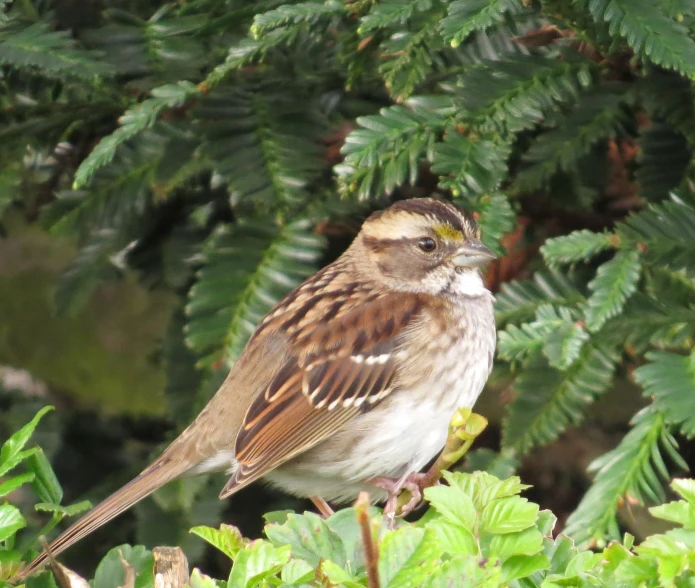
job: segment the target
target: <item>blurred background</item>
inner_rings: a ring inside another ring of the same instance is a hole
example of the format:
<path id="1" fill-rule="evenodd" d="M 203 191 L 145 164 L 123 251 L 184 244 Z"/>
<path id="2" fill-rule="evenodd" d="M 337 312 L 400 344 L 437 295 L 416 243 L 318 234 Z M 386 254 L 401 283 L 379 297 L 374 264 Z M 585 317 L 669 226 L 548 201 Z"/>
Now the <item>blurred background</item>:
<path id="1" fill-rule="evenodd" d="M 196 415 L 218 386 L 262 316 L 300 281 L 341 254 L 369 213 L 404 197 L 433 196 L 452 200 L 477 214 L 486 243 L 501 255 L 485 276 L 496 297 L 500 338 L 498 363 L 477 409 L 491 424 L 462 467 L 522 476 L 529 498 L 552 510 L 578 541 L 599 543 L 625 529 L 640 537 L 658 528 L 642 506 L 666 498 L 665 481 L 694 464 L 695 392 L 695 192 L 692 185 L 695 138 L 695 6 L 685 0 L 603 2 L 548 0 L 401 0 L 300 2 L 221 0 L 0 0 L 0 439 L 6 438 L 46 403 L 57 407 L 36 434 L 65 489 L 65 503 L 102 498 L 133 476 Z M 109 548 L 123 542 L 183 546 L 191 562 L 213 571 L 218 562 L 188 530 L 193 525 L 235 524 L 248 536 L 260 535 L 265 511 L 307 508 L 311 505 L 256 484 L 223 504 L 216 499 L 225 477 L 187 479 L 170 485 L 65 554 L 65 563 L 89 571 Z M 21 495 L 14 499 L 31 508 L 33 496 Z"/>

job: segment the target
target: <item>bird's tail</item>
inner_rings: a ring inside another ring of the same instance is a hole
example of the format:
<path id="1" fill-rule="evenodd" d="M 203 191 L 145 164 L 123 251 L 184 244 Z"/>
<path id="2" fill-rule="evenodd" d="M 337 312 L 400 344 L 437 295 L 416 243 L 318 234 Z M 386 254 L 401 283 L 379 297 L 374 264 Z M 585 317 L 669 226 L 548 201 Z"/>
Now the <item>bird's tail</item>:
<path id="1" fill-rule="evenodd" d="M 180 461 L 169 460 L 162 456 L 131 481 L 92 509 L 49 544 L 49 550 L 54 555 L 58 555 L 69 547 L 155 491 L 161 486 L 179 476 L 190 468 L 190 464 L 184 460 Z M 13 581 L 21 582 L 31 575 L 44 565 L 48 559 L 48 553 L 44 551 L 29 564 L 20 570 Z"/>

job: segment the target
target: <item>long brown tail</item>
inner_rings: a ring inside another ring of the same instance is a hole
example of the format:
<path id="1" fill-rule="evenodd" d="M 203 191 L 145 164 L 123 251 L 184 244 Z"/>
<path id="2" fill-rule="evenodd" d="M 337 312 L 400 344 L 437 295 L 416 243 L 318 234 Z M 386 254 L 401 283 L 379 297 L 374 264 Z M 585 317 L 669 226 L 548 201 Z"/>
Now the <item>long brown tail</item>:
<path id="1" fill-rule="evenodd" d="M 171 460 L 162 456 L 126 485 L 104 500 L 71 526 L 50 544 L 49 548 L 53 555 L 57 555 L 101 526 L 114 518 L 165 484 L 187 471 L 190 467 L 190 463 L 185 460 Z M 47 552 L 43 552 L 27 566 L 21 569 L 14 580 L 16 582 L 23 581 L 44 565 L 48 559 Z"/>

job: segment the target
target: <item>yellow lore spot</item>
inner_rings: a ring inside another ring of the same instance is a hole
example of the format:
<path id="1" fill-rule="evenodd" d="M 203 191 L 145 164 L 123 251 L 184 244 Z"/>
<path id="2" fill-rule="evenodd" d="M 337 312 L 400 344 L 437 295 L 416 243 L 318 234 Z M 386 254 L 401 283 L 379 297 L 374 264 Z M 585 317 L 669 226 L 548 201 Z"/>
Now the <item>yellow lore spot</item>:
<path id="1" fill-rule="evenodd" d="M 448 224 L 441 224 L 434 226 L 433 230 L 440 238 L 458 241 L 464 241 L 463 233 L 452 226 Z"/>

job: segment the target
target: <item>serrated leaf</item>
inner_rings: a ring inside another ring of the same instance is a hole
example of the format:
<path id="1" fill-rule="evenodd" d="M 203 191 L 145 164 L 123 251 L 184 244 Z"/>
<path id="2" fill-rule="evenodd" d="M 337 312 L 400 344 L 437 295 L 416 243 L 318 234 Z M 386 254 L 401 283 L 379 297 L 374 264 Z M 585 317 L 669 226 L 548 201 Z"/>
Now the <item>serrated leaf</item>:
<path id="1" fill-rule="evenodd" d="M 543 547 L 543 536 L 539 530 L 535 527 L 531 527 L 518 532 L 495 535 L 490 542 L 489 552 L 491 556 L 497 557 L 503 562 L 512 556 L 519 555 L 531 556 L 540 553 Z"/>
<path id="2" fill-rule="evenodd" d="M 57 504 L 45 503 L 37 503 L 34 507 L 36 511 L 53 513 L 54 514 L 58 514 L 62 516 L 72 516 L 89 510 L 92 506 L 91 501 L 86 500 L 67 506 L 62 506 Z"/>
<path id="3" fill-rule="evenodd" d="M 475 537 L 472 532 L 461 525 L 439 518 L 426 523 L 427 528 L 432 529 L 436 536 L 443 551 L 451 555 L 457 555 L 468 554 L 472 555 L 479 554 L 479 548 Z"/>
<path id="4" fill-rule="evenodd" d="M 687 502 L 682 500 L 668 503 L 650 508 L 649 511 L 654 517 L 676 523 L 688 529 L 695 530 L 695 507 Z"/>
<path id="5" fill-rule="evenodd" d="M 28 470 L 33 473 L 34 477 L 32 481 L 32 486 L 38 497 L 43 502 L 54 504 L 60 504 L 63 498 L 63 490 L 51 465 L 44 452 L 39 448 L 36 452 L 27 459 L 26 464 Z"/>
<path id="6" fill-rule="evenodd" d="M 204 574 L 197 568 L 195 568 L 192 573 L 190 579 L 190 588 L 220 588 L 219 584 L 214 580 L 210 577 Z"/>
<path id="7" fill-rule="evenodd" d="M 493 559 L 470 556 L 457 556 L 439 565 L 423 584 L 423 588 L 498 588 L 502 585 L 501 572 L 501 566 Z"/>
<path id="8" fill-rule="evenodd" d="M 662 351 L 651 351 L 646 354 L 647 363 L 634 371 L 634 380 L 644 388 L 644 395 L 653 399 L 654 407 L 663 413 L 668 423 L 677 424 L 681 429 L 682 433 L 688 437 L 695 437 L 695 397 L 692 392 L 695 388 L 695 351 L 689 357 Z"/>
<path id="9" fill-rule="evenodd" d="M 621 251 L 616 254 L 613 259 L 601 265 L 598 270 L 596 276 L 589 284 L 592 295 L 587 299 L 586 314 L 587 328 L 592 332 L 598 331 L 608 319 L 620 313 L 627 299 L 636 291 L 641 271 L 641 259 L 638 251 Z"/>
<path id="10" fill-rule="evenodd" d="M 463 492 L 458 488 L 443 486 L 435 486 L 425 489 L 424 493 L 425 497 L 447 521 L 457 524 L 471 532 L 473 531 L 477 517 L 476 509 L 471 497 Z"/>
<path id="11" fill-rule="evenodd" d="M 534 555 L 516 555 L 511 557 L 502 563 L 502 571 L 501 575 L 504 582 L 510 582 L 517 579 L 528 577 L 536 572 L 550 568 L 550 561 L 545 554 L 538 554 Z"/>
<path id="12" fill-rule="evenodd" d="M 54 409 L 52 406 L 46 406 L 39 410 L 30 422 L 25 425 L 4 442 L 0 450 L 0 477 L 8 472 L 9 464 L 17 464 L 23 460 L 16 461 L 22 456 L 27 457 L 32 453 L 22 452 L 42 417 L 46 414 Z"/>
<path id="13" fill-rule="evenodd" d="M 387 534 L 382 540 L 379 546 L 379 554 L 378 569 L 382 588 L 405 588 L 415 585 L 421 585 L 437 566 L 436 558 L 437 552 L 437 542 L 433 531 L 406 526 L 395 530 Z"/>
<path id="14" fill-rule="evenodd" d="M 231 586 L 242 588 L 255 588 L 265 580 L 275 576 L 290 559 L 291 555 L 290 546 L 276 547 L 265 541 L 259 540 L 248 545 L 237 553 L 228 581 Z"/>
<path id="15" fill-rule="evenodd" d="M 539 509 L 538 505 L 528 502 L 528 500 L 517 496 L 496 499 L 489 503 L 483 510 L 481 514 L 480 527 L 483 532 L 496 533 L 502 534 L 507 533 L 515 533 L 533 526 L 537 518 Z"/>
<path id="16" fill-rule="evenodd" d="M 92 584 L 93 588 L 119 588 L 124 585 L 125 575 L 123 560 L 133 567 L 136 577 L 135 588 L 148 588 L 154 584 L 153 570 L 154 566 L 154 559 L 151 552 L 142 546 L 121 545 L 110 550 L 101 561 L 96 569 L 94 579 Z"/>
<path id="17" fill-rule="evenodd" d="M 315 569 L 303 560 L 295 559 L 291 559 L 282 569 L 280 577 L 283 582 L 289 584 L 299 584 L 308 583 L 315 578 Z M 343 570 L 331 562 L 322 562 L 322 569 L 327 577 L 333 581 L 330 575 L 323 566 L 325 566 L 330 569 L 336 568 L 341 571 Z"/>
<path id="18" fill-rule="evenodd" d="M 34 480 L 34 473 L 25 473 L 10 478 L 1 483 L 0 484 L 0 498 L 4 498 L 16 490 L 23 485 Z"/>
<path id="19" fill-rule="evenodd" d="M 321 564 L 321 571 L 328 580 L 336 585 L 344 586 L 346 588 L 363 588 L 364 584 L 360 582 L 354 577 L 342 568 L 334 563 L 329 561 L 323 561 Z M 312 580 L 315 575 L 314 569 L 310 569 L 311 575 L 308 580 Z"/>
<path id="20" fill-rule="evenodd" d="M 689 479 L 674 479 L 671 483 L 672 489 L 687 501 L 695 508 L 695 480 Z"/>
<path id="21" fill-rule="evenodd" d="M 229 557 L 230 559 L 234 560 L 238 552 L 245 547 L 247 541 L 236 527 L 225 524 L 221 524 L 219 529 L 215 529 L 207 526 L 197 526 L 192 528 L 190 532 L 200 537 Z"/>
<path id="22" fill-rule="evenodd" d="M 294 557 L 303 559 L 313 566 L 318 566 L 321 560 L 332 561 L 341 567 L 345 567 L 346 561 L 345 547 L 340 537 L 327 524 L 321 517 L 313 513 L 308 512 L 302 515 L 289 514 L 286 523 L 282 525 L 269 524 L 265 528 L 265 534 L 273 544 L 279 546 L 286 545 L 290 546 Z"/>
<path id="23" fill-rule="evenodd" d="M 19 510 L 15 507 L 9 504 L 0 504 L 0 542 L 4 541 L 11 537 L 19 530 L 26 526 L 26 521 Z"/>

